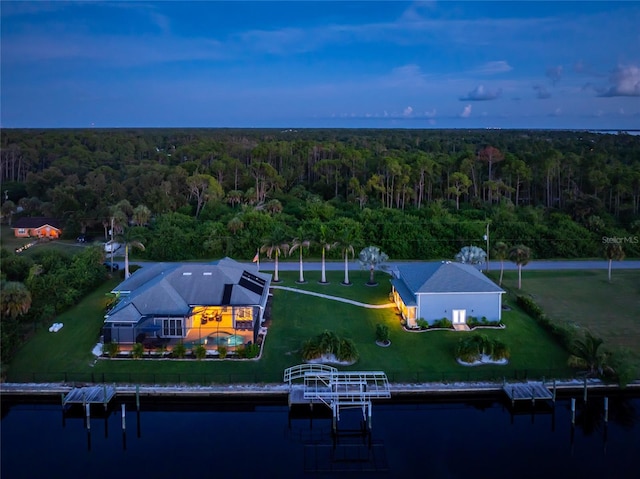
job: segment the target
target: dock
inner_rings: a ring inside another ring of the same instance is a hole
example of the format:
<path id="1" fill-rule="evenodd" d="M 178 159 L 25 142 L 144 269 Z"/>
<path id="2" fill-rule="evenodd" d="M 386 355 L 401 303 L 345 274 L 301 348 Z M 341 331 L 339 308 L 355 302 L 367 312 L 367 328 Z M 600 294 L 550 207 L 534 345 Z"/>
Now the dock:
<path id="1" fill-rule="evenodd" d="M 116 390 L 115 386 L 99 385 L 98 386 L 76 387 L 69 391 L 63 398 L 63 406 L 69 406 L 73 404 L 80 404 L 84 405 L 89 404 L 102 404 L 106 406 L 109 402 L 116 394 Z"/>
<path id="2" fill-rule="evenodd" d="M 503 390 L 509 398 L 513 405 L 516 401 L 527 400 L 534 402 L 537 400 L 554 400 L 555 398 L 553 393 L 541 382 L 528 382 L 524 383 L 513 383 L 509 384 L 505 383 L 503 386 Z"/>
<path id="3" fill-rule="evenodd" d="M 391 398 L 389 382 L 385 373 L 381 371 L 357 371 L 342 372 L 330 366 L 309 364 L 304 364 L 285 369 L 283 381 L 289 384 L 289 406 L 296 404 L 308 404 L 312 407 L 319 403 L 326 405 L 331 409 L 333 417 L 333 430 L 336 431 L 341 409 L 350 408 L 362 408 L 363 418 L 371 429 L 372 400 Z M 293 385 L 292 382 L 297 379 L 303 379 L 303 385 Z"/>

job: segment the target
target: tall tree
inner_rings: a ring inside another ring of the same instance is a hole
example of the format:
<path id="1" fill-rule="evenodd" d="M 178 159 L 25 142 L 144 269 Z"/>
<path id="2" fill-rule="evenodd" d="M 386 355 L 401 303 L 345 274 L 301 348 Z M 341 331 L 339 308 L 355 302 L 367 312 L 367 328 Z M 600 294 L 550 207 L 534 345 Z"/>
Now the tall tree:
<path id="1" fill-rule="evenodd" d="M 509 250 L 509 259 L 517 265 L 518 269 L 518 289 L 521 289 L 521 275 L 522 267 L 527 265 L 531 257 L 531 252 L 530 248 L 524 245 L 520 244 L 513 247 Z"/>
<path id="2" fill-rule="evenodd" d="M 450 180 L 452 184 L 447 190 L 447 194 L 453 194 L 456 199 L 456 210 L 459 210 L 460 196 L 467 193 L 472 183 L 471 179 L 463 173 L 459 172 L 454 172 L 451 176 Z"/>
<path id="3" fill-rule="evenodd" d="M 504 260 L 508 258 L 509 249 L 506 243 L 499 241 L 494 246 L 492 250 L 492 257 L 497 260 L 499 260 L 501 265 L 499 281 L 499 285 L 501 285 L 503 280 Z"/>
<path id="4" fill-rule="evenodd" d="M 346 225 L 341 232 L 337 244 L 341 249 L 344 260 L 344 279 L 342 283 L 344 285 L 350 285 L 351 283 L 349 279 L 349 269 L 348 265 L 349 255 L 354 256 L 354 249 L 353 245 L 354 239 L 354 229 Z"/>
<path id="5" fill-rule="evenodd" d="M 291 247 L 288 254 L 293 254 L 294 251 L 299 250 L 299 278 L 298 283 L 305 283 L 303 267 L 303 249 L 305 248 L 309 249 L 311 243 L 311 239 L 305 239 L 306 235 L 302 228 L 299 228 L 296 237 L 292 240 Z"/>
<path id="6" fill-rule="evenodd" d="M 190 197 L 196 200 L 196 218 L 197 218 L 208 201 L 222 198 L 224 195 L 224 191 L 216 179 L 210 175 L 197 173 L 187 178 L 187 184 L 190 193 Z"/>
<path id="7" fill-rule="evenodd" d="M 611 241 L 615 238 L 606 238 L 610 241 L 605 241 L 603 244 L 603 252 L 605 257 L 608 261 L 608 281 L 611 282 L 612 264 L 612 260 L 620 261 L 624 259 L 625 253 L 621 243 L 617 241 Z"/>
<path id="8" fill-rule="evenodd" d="M 287 254 L 290 247 L 286 240 L 285 232 L 280 228 L 275 228 L 268 237 L 264 239 L 263 244 L 260 249 L 261 252 L 265 253 L 270 260 L 275 255 L 275 269 L 273 281 L 277 283 L 281 281 L 279 277 L 279 258 L 281 254 Z"/>
<path id="9" fill-rule="evenodd" d="M 0 301 L 2 314 L 12 319 L 16 319 L 18 317 L 27 313 L 31 306 L 32 301 L 31 294 L 24 284 L 20 282 L 10 281 L 3 284 L 0 293 Z"/>
<path id="10" fill-rule="evenodd" d="M 317 233 L 317 237 L 316 242 L 320 246 L 321 250 L 321 278 L 320 283 L 324 284 L 328 283 L 326 279 L 326 268 L 325 264 L 326 258 L 326 251 L 330 250 L 332 247 L 336 246 L 336 242 L 331 239 L 331 234 L 332 234 L 325 224 L 320 224 L 319 229 Z"/>
<path id="11" fill-rule="evenodd" d="M 141 236 L 136 229 L 141 227 L 125 227 L 122 232 L 116 237 L 117 241 L 121 243 L 124 247 L 125 257 L 125 279 L 129 278 L 130 274 L 129 267 L 129 248 L 135 248 L 144 251 L 145 247 L 141 240 Z"/>

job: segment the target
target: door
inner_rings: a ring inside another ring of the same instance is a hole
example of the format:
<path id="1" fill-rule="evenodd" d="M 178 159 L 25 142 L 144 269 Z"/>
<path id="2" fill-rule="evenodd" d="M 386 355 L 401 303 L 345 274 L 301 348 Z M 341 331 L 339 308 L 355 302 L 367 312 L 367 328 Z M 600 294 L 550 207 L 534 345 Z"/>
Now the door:
<path id="1" fill-rule="evenodd" d="M 454 325 L 459 324 L 466 324 L 466 310 L 454 310 L 452 311 L 453 315 L 452 322 Z"/>

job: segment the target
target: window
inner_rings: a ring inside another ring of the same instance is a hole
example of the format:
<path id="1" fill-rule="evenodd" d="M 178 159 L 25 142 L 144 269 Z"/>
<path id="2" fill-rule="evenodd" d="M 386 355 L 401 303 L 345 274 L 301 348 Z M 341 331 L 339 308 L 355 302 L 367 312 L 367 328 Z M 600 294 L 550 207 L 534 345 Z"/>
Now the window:
<path id="1" fill-rule="evenodd" d="M 182 318 L 178 319 L 163 319 L 162 326 L 163 324 L 162 335 L 165 337 L 184 337 L 183 319 Z"/>

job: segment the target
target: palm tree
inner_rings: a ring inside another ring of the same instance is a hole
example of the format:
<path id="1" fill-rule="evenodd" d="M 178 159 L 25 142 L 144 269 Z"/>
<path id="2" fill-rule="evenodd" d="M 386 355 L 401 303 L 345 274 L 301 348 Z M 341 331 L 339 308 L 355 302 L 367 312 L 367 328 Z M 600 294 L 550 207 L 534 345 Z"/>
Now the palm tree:
<path id="1" fill-rule="evenodd" d="M 360 263 L 364 267 L 368 267 L 370 272 L 370 279 L 366 284 L 370 286 L 374 286 L 378 284 L 374 279 L 374 271 L 377 266 L 383 263 L 388 260 L 388 256 L 377 247 L 375 246 L 369 246 L 360 251 L 359 258 Z"/>
<path id="2" fill-rule="evenodd" d="M 320 227 L 318 237 L 318 243 L 321 247 L 322 251 L 321 272 L 321 277 L 320 284 L 327 284 L 326 276 L 325 261 L 325 256 L 326 252 L 336 245 L 336 242 L 332 242 L 329 238 L 329 233 L 325 224 L 321 224 Z"/>
<path id="3" fill-rule="evenodd" d="M 508 258 L 509 249 L 506 243 L 500 241 L 495 244 L 492 253 L 492 257 L 500 261 L 501 266 L 499 282 L 499 285 L 501 285 L 503 280 L 504 260 Z"/>
<path id="4" fill-rule="evenodd" d="M 603 373 L 606 363 L 607 357 L 605 353 L 599 352 L 599 348 L 603 344 L 603 340 L 594 336 L 588 329 L 584 334 L 584 338 L 578 338 L 574 340 L 570 350 L 571 355 L 568 361 L 570 366 L 586 368 L 589 376 L 594 376 Z"/>
<path id="5" fill-rule="evenodd" d="M 311 242 L 310 240 L 304 239 L 304 233 L 301 228 L 300 228 L 296 237 L 292 241 L 291 247 L 289 251 L 290 256 L 297 248 L 299 251 L 299 278 L 298 283 L 305 283 L 303 268 L 303 250 L 305 247 L 309 249 Z"/>
<path id="6" fill-rule="evenodd" d="M 20 282 L 11 281 L 3 283 L 0 294 L 1 313 L 12 319 L 15 319 L 19 316 L 27 313 L 31 307 L 32 299 L 31 294 L 24 284 Z"/>
<path id="7" fill-rule="evenodd" d="M 125 259 L 125 279 L 129 278 L 130 274 L 129 269 L 129 248 L 136 248 L 145 251 L 145 246 L 140 240 L 139 236 L 136 232 L 135 228 L 127 227 L 117 236 L 117 240 L 124 245 Z"/>
<path id="8" fill-rule="evenodd" d="M 611 282 L 611 278 L 612 262 L 614 260 L 621 261 L 626 256 L 620 242 L 605 242 L 603 246 L 604 257 L 608 260 L 608 281 Z"/>
<path id="9" fill-rule="evenodd" d="M 526 265 L 529 261 L 531 256 L 531 249 L 521 244 L 510 248 L 508 255 L 510 260 L 515 263 L 518 267 L 518 289 L 521 289 L 521 271 L 522 267 Z"/>
<path id="10" fill-rule="evenodd" d="M 289 250 L 290 246 L 286 243 L 284 231 L 279 228 L 274 230 L 270 236 L 263 241 L 263 245 L 261 246 L 260 251 L 266 253 L 268 258 L 271 258 L 275 254 L 275 270 L 273 282 L 280 282 L 278 266 L 279 264 L 279 256 L 282 254 L 287 254 Z"/>
<path id="11" fill-rule="evenodd" d="M 455 257 L 456 261 L 466 264 L 470 264 L 475 265 L 480 264 L 486 261 L 486 252 L 482 248 L 475 246 L 466 246 L 461 248 L 460 252 L 457 253 Z"/>
<path id="12" fill-rule="evenodd" d="M 149 208 L 142 204 L 133 209 L 133 220 L 136 225 L 141 226 L 147 225 L 151 217 L 151 212 Z"/>
<path id="13" fill-rule="evenodd" d="M 342 283 L 344 285 L 351 285 L 349 278 L 349 271 L 348 264 L 349 256 L 350 254 L 353 258 L 355 254 L 353 245 L 354 233 L 353 229 L 347 226 L 343 230 L 340 238 L 337 244 L 341 249 L 344 260 L 344 279 Z"/>

